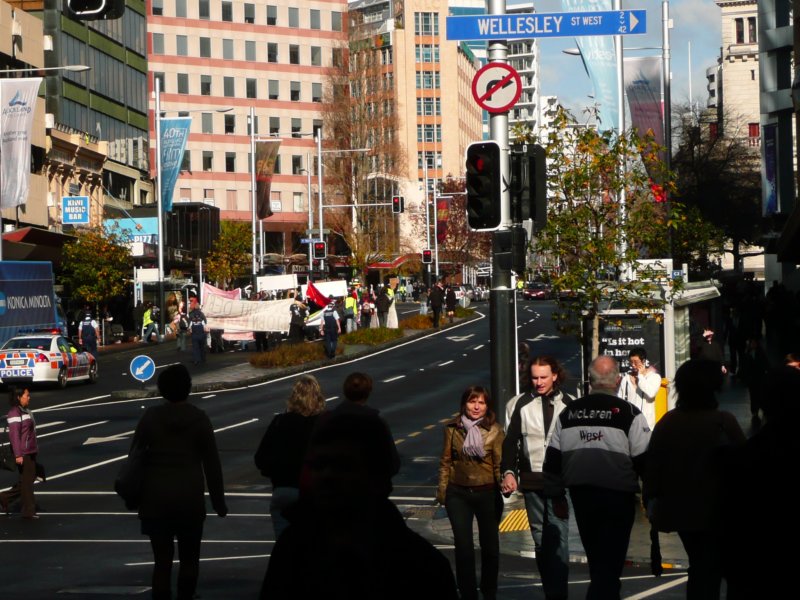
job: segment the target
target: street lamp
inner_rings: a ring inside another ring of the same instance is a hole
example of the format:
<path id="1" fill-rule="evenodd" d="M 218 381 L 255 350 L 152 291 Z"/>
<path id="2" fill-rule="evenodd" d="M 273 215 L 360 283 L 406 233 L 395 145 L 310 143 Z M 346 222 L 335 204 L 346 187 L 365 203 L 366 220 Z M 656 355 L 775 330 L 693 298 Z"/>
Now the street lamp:
<path id="1" fill-rule="evenodd" d="M 66 65 L 57 67 L 36 67 L 16 69 L 6 69 L 0 70 L 0 75 L 7 76 L 7 75 L 24 73 L 33 74 L 38 74 L 43 72 L 58 71 L 81 72 L 88 71 L 91 67 L 84 65 Z M 3 227 L 2 220 L 2 213 L 0 209 L 0 261 L 3 261 L 2 240 L 2 231 Z M 2 125 L 0 122 L 0 138 L 2 138 Z M 0 178 L 0 189 L 2 189 L 2 182 Z"/>
<path id="2" fill-rule="evenodd" d="M 301 173 L 305 172 L 307 177 L 307 193 L 308 229 L 309 231 L 313 228 L 313 215 L 311 189 L 311 170 L 307 168 L 304 168 L 299 171 Z M 313 269 L 313 257 L 312 242 L 308 242 L 307 245 L 308 254 L 309 278 Z M 306 164 L 308 168 L 310 165 L 310 153 L 306 153 Z"/>

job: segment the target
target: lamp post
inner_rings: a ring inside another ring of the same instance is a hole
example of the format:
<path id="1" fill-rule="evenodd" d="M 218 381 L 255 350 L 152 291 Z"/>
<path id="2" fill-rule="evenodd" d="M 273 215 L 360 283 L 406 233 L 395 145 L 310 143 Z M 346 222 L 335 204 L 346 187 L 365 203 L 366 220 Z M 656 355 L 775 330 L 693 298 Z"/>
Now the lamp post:
<path id="1" fill-rule="evenodd" d="M 17 69 L 4 69 L 0 70 L 0 75 L 5 76 L 25 73 L 28 74 L 38 75 L 41 73 L 56 71 L 79 72 L 89 71 L 92 67 L 85 65 L 66 65 L 55 67 L 37 67 Z M 2 209 L 0 209 L 0 261 L 3 261 L 3 251 L 2 236 L 3 232 L 2 213 Z M 0 139 L 2 136 L 2 129 L 0 123 Z M 0 191 L 2 188 L 2 180 L 0 177 Z"/>
<path id="2" fill-rule="evenodd" d="M 313 215 L 311 189 L 311 172 L 310 168 L 300 169 L 300 173 L 305 172 L 307 177 L 307 198 L 308 226 L 307 228 L 310 232 L 313 227 Z M 313 269 L 313 243 L 307 243 L 308 261 L 308 265 L 309 277 Z M 306 166 L 310 167 L 310 153 L 306 153 Z"/>

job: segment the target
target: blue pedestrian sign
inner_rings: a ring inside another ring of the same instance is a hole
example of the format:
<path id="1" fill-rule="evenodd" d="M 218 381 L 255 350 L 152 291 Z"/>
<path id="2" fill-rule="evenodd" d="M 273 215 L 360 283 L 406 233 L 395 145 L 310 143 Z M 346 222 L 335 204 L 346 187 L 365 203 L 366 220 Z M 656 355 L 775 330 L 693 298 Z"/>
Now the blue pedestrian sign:
<path id="1" fill-rule="evenodd" d="M 143 383 L 153 377 L 155 373 L 155 364 L 152 358 L 144 355 L 139 355 L 132 359 L 129 369 L 130 369 L 130 374 L 137 380 Z"/>
<path id="2" fill-rule="evenodd" d="M 557 37 L 607 36 L 611 35 L 646 34 L 646 9 L 633 10 L 555 13 L 528 13 L 493 15 L 449 16 L 446 21 L 446 40 L 497 40 Z"/>
<path id="3" fill-rule="evenodd" d="M 62 224 L 67 225 L 86 224 L 90 223 L 89 215 L 90 201 L 89 196 L 68 196 L 62 198 Z"/>

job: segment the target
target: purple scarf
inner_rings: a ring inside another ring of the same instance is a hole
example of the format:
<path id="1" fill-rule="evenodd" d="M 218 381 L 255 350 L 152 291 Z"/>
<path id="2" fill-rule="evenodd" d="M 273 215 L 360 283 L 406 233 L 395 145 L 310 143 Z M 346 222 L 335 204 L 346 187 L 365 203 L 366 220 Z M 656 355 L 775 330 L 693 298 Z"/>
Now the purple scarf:
<path id="1" fill-rule="evenodd" d="M 461 422 L 465 429 L 466 433 L 462 451 L 467 456 L 478 458 L 483 458 L 485 454 L 484 444 L 479 425 L 482 422 L 483 418 L 475 420 L 470 419 L 465 415 L 461 415 Z"/>

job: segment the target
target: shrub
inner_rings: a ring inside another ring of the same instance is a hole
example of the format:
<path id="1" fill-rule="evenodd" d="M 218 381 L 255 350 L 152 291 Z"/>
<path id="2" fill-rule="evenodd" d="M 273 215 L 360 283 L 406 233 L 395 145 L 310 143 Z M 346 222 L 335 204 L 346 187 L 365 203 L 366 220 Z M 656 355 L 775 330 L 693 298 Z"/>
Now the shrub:
<path id="1" fill-rule="evenodd" d="M 475 312 L 475 310 L 471 308 L 464 308 L 460 305 L 457 305 L 455 311 L 455 317 L 460 318 L 464 318 L 472 316 Z"/>
<path id="2" fill-rule="evenodd" d="M 399 324 L 401 328 L 406 329 L 423 330 L 433 328 L 433 322 L 432 315 L 426 315 L 418 314 L 402 320 Z"/>
<path id="3" fill-rule="evenodd" d="M 309 362 L 326 359 L 323 346 L 319 343 L 281 343 L 278 347 L 270 351 L 256 354 L 250 357 L 250 364 L 257 367 L 266 368 L 295 366 Z M 341 347 L 337 347 L 337 355 L 343 351 Z"/>
<path id="4" fill-rule="evenodd" d="M 375 329 L 370 328 L 364 329 L 360 329 L 354 332 L 349 333 L 340 337 L 340 342 L 345 344 L 354 345 L 367 345 L 371 346 L 383 343 L 402 337 L 402 330 L 385 328 L 380 327 Z"/>

